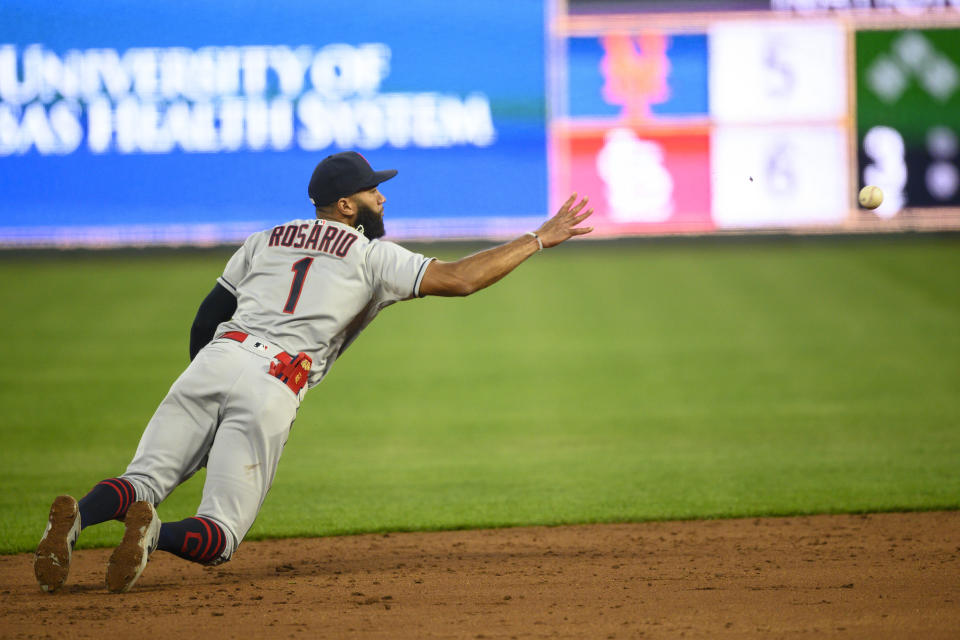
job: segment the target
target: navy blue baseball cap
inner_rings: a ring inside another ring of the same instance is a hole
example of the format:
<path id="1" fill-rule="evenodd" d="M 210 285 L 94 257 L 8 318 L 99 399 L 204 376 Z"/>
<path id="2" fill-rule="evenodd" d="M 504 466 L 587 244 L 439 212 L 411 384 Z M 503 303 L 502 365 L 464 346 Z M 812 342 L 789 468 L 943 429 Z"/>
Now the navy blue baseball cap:
<path id="1" fill-rule="evenodd" d="M 372 188 L 397 175 L 397 169 L 374 171 L 365 158 L 359 153 L 352 151 L 346 151 L 327 156 L 315 167 L 308 186 L 308 194 L 311 201 L 315 206 L 324 206 L 332 203 L 343 197 Z"/>

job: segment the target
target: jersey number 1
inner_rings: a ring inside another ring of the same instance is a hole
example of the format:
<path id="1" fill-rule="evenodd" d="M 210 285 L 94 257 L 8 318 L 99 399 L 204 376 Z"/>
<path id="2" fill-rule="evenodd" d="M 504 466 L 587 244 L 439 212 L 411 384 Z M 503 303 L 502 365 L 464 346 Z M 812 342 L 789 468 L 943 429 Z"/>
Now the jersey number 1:
<path id="1" fill-rule="evenodd" d="M 291 286 L 289 294 L 282 312 L 292 314 L 294 312 L 300 297 L 302 289 L 307 273 L 313 263 L 313 258 L 303 258 L 293 264 L 291 270 L 295 273 Z"/>

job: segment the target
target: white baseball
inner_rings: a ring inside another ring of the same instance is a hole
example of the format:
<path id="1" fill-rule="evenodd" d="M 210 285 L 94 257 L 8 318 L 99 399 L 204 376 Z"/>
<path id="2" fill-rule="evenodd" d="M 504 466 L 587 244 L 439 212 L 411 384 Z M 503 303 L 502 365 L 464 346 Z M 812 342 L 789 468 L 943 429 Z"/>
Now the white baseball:
<path id="1" fill-rule="evenodd" d="M 858 197 L 859 204 L 866 209 L 875 209 L 883 202 L 883 192 L 879 187 L 871 185 L 867 185 L 860 190 Z"/>

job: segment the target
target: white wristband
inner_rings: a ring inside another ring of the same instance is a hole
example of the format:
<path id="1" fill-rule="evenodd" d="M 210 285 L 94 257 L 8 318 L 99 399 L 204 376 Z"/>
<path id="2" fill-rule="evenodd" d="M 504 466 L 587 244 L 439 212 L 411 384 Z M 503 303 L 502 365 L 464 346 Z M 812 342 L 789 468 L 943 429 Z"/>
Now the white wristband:
<path id="1" fill-rule="evenodd" d="M 529 235 L 535 238 L 537 242 L 539 247 L 538 252 L 542 252 L 544 247 L 542 242 L 537 233 L 533 232 L 534 231 L 532 231 L 526 232 L 526 235 Z"/>

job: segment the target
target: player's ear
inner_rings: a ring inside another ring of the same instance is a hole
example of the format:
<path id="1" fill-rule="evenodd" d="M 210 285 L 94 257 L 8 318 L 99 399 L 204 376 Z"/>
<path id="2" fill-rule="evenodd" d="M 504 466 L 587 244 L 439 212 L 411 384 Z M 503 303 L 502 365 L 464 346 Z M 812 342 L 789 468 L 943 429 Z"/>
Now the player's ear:
<path id="1" fill-rule="evenodd" d="M 352 201 L 348 197 L 343 197 L 338 200 L 336 204 L 338 212 L 342 215 L 346 217 L 351 217 L 355 212 L 355 208 Z"/>

